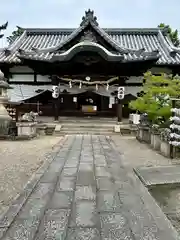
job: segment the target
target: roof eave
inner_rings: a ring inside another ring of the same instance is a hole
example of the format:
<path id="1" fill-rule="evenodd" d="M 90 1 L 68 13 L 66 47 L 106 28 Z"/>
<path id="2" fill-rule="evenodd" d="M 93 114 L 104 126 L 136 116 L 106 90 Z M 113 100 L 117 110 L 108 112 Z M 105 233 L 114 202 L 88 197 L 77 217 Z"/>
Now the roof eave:
<path id="1" fill-rule="evenodd" d="M 50 63 L 50 60 L 48 59 L 43 58 L 39 57 L 29 56 L 19 55 L 17 56 L 21 61 L 26 60 L 31 60 L 39 62 L 39 61 L 43 62 Z"/>

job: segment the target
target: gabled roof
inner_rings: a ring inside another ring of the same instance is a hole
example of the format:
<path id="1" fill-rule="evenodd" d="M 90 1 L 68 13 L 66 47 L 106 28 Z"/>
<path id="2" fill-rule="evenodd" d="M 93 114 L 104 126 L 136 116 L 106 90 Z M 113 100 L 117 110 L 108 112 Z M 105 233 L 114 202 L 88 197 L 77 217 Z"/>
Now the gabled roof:
<path id="1" fill-rule="evenodd" d="M 61 55 L 60 54 L 61 49 L 83 32 L 86 27 L 90 25 L 96 33 L 100 35 L 115 50 L 117 55 L 121 55 L 124 60 L 133 61 L 140 59 L 157 58 L 157 64 L 167 65 L 172 64 L 180 64 L 180 49 L 173 46 L 168 36 L 166 28 L 162 29 L 158 28 L 117 29 L 103 29 L 99 27 L 98 23 L 93 11 L 88 10 L 83 18 L 79 28 L 75 29 L 31 29 L 33 28 L 24 29 L 24 33 L 10 46 L 0 52 L 0 62 L 15 63 L 21 62 L 18 56 L 20 55 L 26 58 L 40 59 L 49 61 L 52 57 Z M 159 59 L 156 57 L 159 56 Z"/>

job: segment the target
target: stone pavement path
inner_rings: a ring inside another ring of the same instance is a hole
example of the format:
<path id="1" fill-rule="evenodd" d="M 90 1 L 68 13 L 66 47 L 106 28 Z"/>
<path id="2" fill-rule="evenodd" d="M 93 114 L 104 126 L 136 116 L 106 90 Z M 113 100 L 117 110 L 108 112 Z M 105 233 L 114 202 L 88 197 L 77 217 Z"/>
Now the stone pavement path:
<path id="1" fill-rule="evenodd" d="M 0 218 L 0 239 L 7 240 L 95 240 L 165 240 L 178 239 L 177 233 L 155 202 L 146 189 L 132 171 L 130 171 L 123 166 L 118 152 L 108 137 L 102 136 L 82 136 L 68 136 L 62 147 L 48 167 L 44 167 L 39 170 L 31 182 L 29 182 L 21 196 L 16 200 L 5 215 Z"/>

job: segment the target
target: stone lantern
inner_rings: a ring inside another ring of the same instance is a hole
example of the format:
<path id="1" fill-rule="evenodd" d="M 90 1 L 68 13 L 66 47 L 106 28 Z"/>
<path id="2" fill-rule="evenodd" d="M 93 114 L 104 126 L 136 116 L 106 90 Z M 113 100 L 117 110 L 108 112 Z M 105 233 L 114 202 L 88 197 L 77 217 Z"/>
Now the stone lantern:
<path id="1" fill-rule="evenodd" d="M 8 134 L 9 126 L 12 120 L 12 119 L 9 115 L 4 105 L 8 103 L 9 99 L 7 91 L 7 89 L 9 89 L 11 88 L 7 82 L 6 81 L 4 75 L 0 69 L 0 135 L 6 135 Z"/>

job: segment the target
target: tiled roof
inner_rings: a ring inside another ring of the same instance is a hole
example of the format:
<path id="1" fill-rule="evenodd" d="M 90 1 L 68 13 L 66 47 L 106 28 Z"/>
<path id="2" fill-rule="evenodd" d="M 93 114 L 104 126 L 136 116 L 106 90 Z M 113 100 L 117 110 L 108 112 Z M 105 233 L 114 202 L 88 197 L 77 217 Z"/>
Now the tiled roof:
<path id="1" fill-rule="evenodd" d="M 22 61 L 17 57 L 21 54 L 27 58 L 31 58 L 45 60 L 50 60 L 54 55 L 58 55 L 57 50 L 60 50 L 63 46 L 69 42 L 75 37 L 82 31 L 83 31 L 88 24 L 91 24 L 95 31 L 100 35 L 111 45 L 123 56 L 125 60 L 147 59 L 158 55 L 159 59 L 157 60 L 157 64 L 160 65 L 180 64 L 180 49 L 174 47 L 169 38 L 167 34 L 167 29 L 154 28 L 122 29 L 104 29 L 100 28 L 92 12 L 88 11 L 82 21 L 79 28 L 75 29 L 34 29 L 30 28 L 28 29 L 24 29 L 24 33 L 11 45 L 6 49 L 0 52 L 0 62 L 17 63 Z"/>
<path id="2" fill-rule="evenodd" d="M 10 102 L 16 103 L 20 103 L 24 101 L 39 95 L 46 91 L 52 91 L 52 86 L 50 85 L 40 85 L 42 86 L 37 85 L 17 84 L 12 84 L 10 85 L 11 89 L 8 89 L 8 95 L 10 99 Z M 70 89 L 68 85 L 61 85 L 61 92 L 63 93 L 64 89 L 65 90 L 70 94 L 77 94 L 85 92 L 89 90 L 89 87 L 82 87 L 80 90 L 79 87 L 74 87 Z M 108 92 L 105 87 L 102 87 L 100 86 L 97 91 L 94 86 L 92 89 L 93 92 L 101 95 L 110 97 L 112 92 L 113 92 L 118 89 L 116 88 L 118 87 L 112 86 L 111 85 Z M 142 89 L 142 87 L 137 87 L 126 86 L 125 89 L 125 95 L 129 95 L 130 94 L 137 97 L 137 93 L 141 91 Z"/>
<path id="3" fill-rule="evenodd" d="M 34 97 L 48 90 L 51 91 L 52 86 L 48 85 L 44 85 L 40 86 L 36 85 L 32 85 L 16 84 L 12 84 L 9 86 L 13 89 L 8 89 L 8 95 L 10 99 L 10 102 L 14 102 L 15 103 L 22 102 L 26 100 Z"/>

